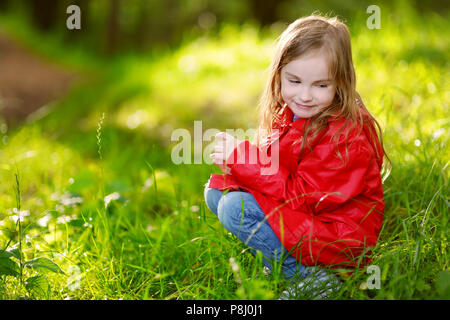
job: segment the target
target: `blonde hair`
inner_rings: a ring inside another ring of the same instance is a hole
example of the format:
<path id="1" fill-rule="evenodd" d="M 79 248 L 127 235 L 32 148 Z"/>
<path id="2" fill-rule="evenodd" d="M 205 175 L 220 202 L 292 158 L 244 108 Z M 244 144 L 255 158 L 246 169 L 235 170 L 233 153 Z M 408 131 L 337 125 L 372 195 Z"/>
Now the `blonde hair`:
<path id="1" fill-rule="evenodd" d="M 356 79 L 352 57 L 350 34 L 347 26 L 336 17 L 329 18 L 315 14 L 298 19 L 289 25 L 279 38 L 275 53 L 268 70 L 269 76 L 259 104 L 260 112 L 259 129 L 256 138 L 257 145 L 262 139 L 261 132 L 271 134 L 273 127 L 282 120 L 280 116 L 285 106 L 281 94 L 281 71 L 288 63 L 313 50 L 324 49 L 329 58 L 330 74 L 335 81 L 336 91 L 332 104 L 311 118 L 305 130 L 305 137 L 302 142 L 301 151 L 306 146 L 310 147 L 308 140 L 312 140 L 328 127 L 329 119 L 333 117 L 345 119 L 345 123 L 335 134 L 333 139 L 337 142 L 342 131 L 350 122 L 351 125 L 347 133 L 354 127 L 359 125 L 361 131 L 364 123 L 369 126 L 370 139 L 377 157 L 382 161 L 383 155 L 389 160 L 384 150 L 380 125 L 365 107 L 360 96 L 356 90 Z M 375 146 L 376 139 L 380 143 L 381 149 Z M 342 159 L 338 147 L 336 154 Z"/>

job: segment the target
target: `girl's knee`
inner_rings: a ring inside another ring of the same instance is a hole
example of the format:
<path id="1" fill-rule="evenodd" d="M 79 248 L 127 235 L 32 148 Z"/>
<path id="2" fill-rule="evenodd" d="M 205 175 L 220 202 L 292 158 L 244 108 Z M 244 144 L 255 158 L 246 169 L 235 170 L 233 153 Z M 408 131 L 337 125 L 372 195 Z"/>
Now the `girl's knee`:
<path id="1" fill-rule="evenodd" d="M 218 216 L 219 220 L 224 227 L 228 230 L 234 233 L 248 223 L 253 224 L 257 218 L 253 216 L 256 214 L 251 209 L 252 204 L 249 201 L 248 197 L 252 195 L 244 192 L 229 192 L 220 199 L 218 206 Z"/>
<path id="2" fill-rule="evenodd" d="M 233 233 L 234 229 L 235 229 L 235 225 L 234 221 L 240 218 L 239 209 L 236 203 L 240 200 L 233 194 L 236 192 L 229 192 L 221 198 L 218 204 L 217 212 L 218 214 L 218 218 L 221 223 L 225 228 Z"/>

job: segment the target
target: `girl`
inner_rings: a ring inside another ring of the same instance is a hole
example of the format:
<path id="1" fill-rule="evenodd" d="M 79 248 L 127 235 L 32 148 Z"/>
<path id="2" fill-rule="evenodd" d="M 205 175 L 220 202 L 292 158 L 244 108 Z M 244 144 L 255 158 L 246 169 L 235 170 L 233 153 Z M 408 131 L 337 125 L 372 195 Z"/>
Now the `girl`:
<path id="1" fill-rule="evenodd" d="M 376 243 L 383 219 L 384 207 L 381 170 L 385 154 L 382 141 L 380 126 L 364 105 L 355 89 L 355 73 L 352 60 L 350 36 L 347 26 L 337 19 L 313 15 L 295 20 L 281 35 L 269 71 L 269 78 L 260 103 L 260 123 L 255 142 L 241 141 L 225 133 L 216 134 L 217 143 L 211 157 L 225 174 L 212 174 L 205 188 L 205 198 L 208 208 L 217 215 L 222 225 L 251 248 L 263 252 L 264 263 L 268 268 L 272 267 L 270 261 L 280 261 L 283 273 L 289 280 L 297 276 L 310 279 L 314 274 L 319 276 L 312 286 L 316 286 L 320 281 L 329 285 L 334 281 L 332 275 L 321 276 L 322 271 L 318 266 L 346 268 L 367 265 L 370 260 L 365 256 Z M 271 155 L 271 159 L 279 159 L 278 171 L 265 175 L 263 169 L 270 165 L 257 161 L 249 161 L 249 154 Z M 273 157 L 272 151 L 278 153 L 278 157 Z M 298 287 L 305 288 L 303 281 Z"/>

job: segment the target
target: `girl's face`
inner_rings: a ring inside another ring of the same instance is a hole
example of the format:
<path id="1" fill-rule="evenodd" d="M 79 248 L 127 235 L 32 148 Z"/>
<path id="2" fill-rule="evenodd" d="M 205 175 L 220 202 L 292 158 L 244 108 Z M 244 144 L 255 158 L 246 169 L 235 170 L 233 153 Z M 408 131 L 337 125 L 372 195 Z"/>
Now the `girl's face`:
<path id="1" fill-rule="evenodd" d="M 281 69 L 281 94 L 284 101 L 288 105 L 295 115 L 301 118 L 309 118 L 315 115 L 332 103 L 336 92 L 335 81 L 330 79 L 329 70 L 329 65 L 327 57 L 323 50 L 314 50 L 290 62 Z"/>

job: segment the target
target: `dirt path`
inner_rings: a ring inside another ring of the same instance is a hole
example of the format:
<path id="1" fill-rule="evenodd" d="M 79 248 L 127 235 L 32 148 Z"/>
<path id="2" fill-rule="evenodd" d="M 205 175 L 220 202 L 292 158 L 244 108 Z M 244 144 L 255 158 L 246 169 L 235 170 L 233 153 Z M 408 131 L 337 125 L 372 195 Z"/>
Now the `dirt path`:
<path id="1" fill-rule="evenodd" d="M 3 118 L 9 126 L 14 126 L 25 120 L 27 116 L 41 107 L 61 97 L 65 94 L 77 77 L 75 73 L 67 70 L 48 61 L 22 46 L 17 42 L 13 40 L 0 30 L 0 118 Z"/>

